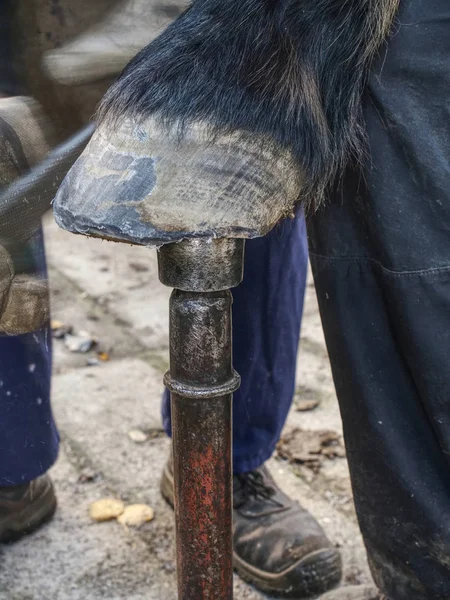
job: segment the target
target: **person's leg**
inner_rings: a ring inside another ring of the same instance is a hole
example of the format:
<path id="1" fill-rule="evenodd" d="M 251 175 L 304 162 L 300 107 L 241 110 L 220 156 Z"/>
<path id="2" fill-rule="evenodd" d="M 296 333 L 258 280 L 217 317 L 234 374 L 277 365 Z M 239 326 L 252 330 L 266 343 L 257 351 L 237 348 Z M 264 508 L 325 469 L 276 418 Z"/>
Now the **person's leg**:
<path id="1" fill-rule="evenodd" d="M 295 383 L 296 362 L 305 289 L 308 260 L 307 238 L 304 217 L 300 212 L 294 220 L 285 220 L 264 238 L 251 240 L 246 243 L 244 278 L 243 283 L 233 291 L 233 365 L 242 378 L 242 385 L 234 395 L 233 408 L 233 457 L 235 474 L 247 472 L 260 467 L 273 453 L 292 401 Z M 169 395 L 166 390 L 163 398 L 162 413 L 165 431 L 169 436 L 171 432 Z"/>
<path id="2" fill-rule="evenodd" d="M 48 290 L 44 290 L 47 277 L 42 231 L 38 232 L 27 244 L 18 246 L 14 239 L 14 232 L 2 226 L 0 239 L 1 259 L 8 260 L 14 271 L 15 280 L 5 287 L 6 281 L 0 281 L 0 382 L 0 542 L 9 541 L 37 527 L 53 514 L 56 503 L 50 480 L 43 475 L 55 461 L 58 453 L 58 437 L 50 406 L 51 350 L 51 333 L 48 321 L 35 331 L 18 335 L 1 335 L 6 331 L 22 324 L 15 319 L 20 312 L 10 304 L 20 297 L 22 308 L 27 306 L 27 285 L 32 281 L 40 284 L 39 300 L 48 304 Z M 35 107 L 28 98 L 0 99 L 0 185 L 7 185 L 45 151 L 46 144 L 37 122 L 33 121 L 33 111 Z M 13 67 L 10 34 L 10 4 L 5 0 L 0 0 L 0 97 L 16 96 L 20 91 Z M 38 147 L 28 148 L 27 144 L 35 142 Z M 5 270 L 0 268 L 3 277 Z M 17 122 L 19 129 L 13 127 Z"/>
<path id="3" fill-rule="evenodd" d="M 51 353 L 51 332 L 48 320 L 38 330 L 18 335 L 0 335 L 0 543 L 14 540 L 32 531 L 52 517 L 56 507 L 56 499 L 51 481 L 46 473 L 57 459 L 59 440 L 50 405 Z M 24 282 L 28 277 L 41 282 L 44 290 L 47 276 L 42 234 L 40 230 L 21 251 L 13 255 L 15 269 Z M 39 302 L 49 302 L 47 287 L 46 294 L 39 293 Z M 2 115 L 2 108 L 0 99 L 0 118 Z"/>
<path id="4" fill-rule="evenodd" d="M 376 584 L 392 600 L 443 600 L 450 597 L 450 366 L 450 122 L 448 112 L 448 90 L 450 86 L 450 38 L 448 31 L 450 8 L 447 0 L 428 2 L 402 2 L 398 30 L 375 66 L 364 105 L 370 144 L 371 167 L 364 173 L 348 173 L 332 200 L 309 224 L 311 258 L 322 317 L 340 405 L 357 512 Z"/>
<path id="5" fill-rule="evenodd" d="M 0 487 L 19 485 L 37 478 L 48 470 L 56 460 L 58 449 L 58 437 L 50 406 L 51 350 L 51 332 L 48 322 L 42 329 L 18 336 L 0 336 Z M 26 256 L 21 262 L 27 261 L 27 265 L 22 264 L 22 272 L 26 271 L 46 277 L 45 255 L 41 231 L 28 245 Z"/>
<path id="6" fill-rule="evenodd" d="M 243 283 L 233 291 L 233 347 L 234 365 L 242 378 L 241 388 L 235 393 L 233 408 L 233 457 L 235 473 L 245 473 L 262 465 L 273 453 L 292 402 L 295 384 L 296 362 L 305 291 L 308 262 L 308 252 L 305 221 L 300 212 L 296 219 L 283 221 L 268 236 L 247 242 Z"/>

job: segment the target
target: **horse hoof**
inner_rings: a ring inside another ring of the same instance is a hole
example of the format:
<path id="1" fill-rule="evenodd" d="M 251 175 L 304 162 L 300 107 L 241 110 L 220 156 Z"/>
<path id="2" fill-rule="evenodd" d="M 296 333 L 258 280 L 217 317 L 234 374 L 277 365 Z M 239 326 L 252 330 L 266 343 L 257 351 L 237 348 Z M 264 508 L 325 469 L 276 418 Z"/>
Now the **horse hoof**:
<path id="1" fill-rule="evenodd" d="M 112 128 L 106 123 L 98 129 L 84 152 L 67 175 L 56 197 L 54 206 L 56 222 L 63 228 L 72 232 L 140 245 L 158 245 L 195 237 L 237 237 L 250 238 L 264 235 L 282 218 L 292 214 L 301 190 L 303 176 L 290 151 L 279 147 L 267 138 L 240 131 L 210 135 L 205 125 L 198 123 L 189 126 L 181 138 L 176 127 L 161 127 L 153 117 L 141 123 L 125 119 L 119 126 Z"/>

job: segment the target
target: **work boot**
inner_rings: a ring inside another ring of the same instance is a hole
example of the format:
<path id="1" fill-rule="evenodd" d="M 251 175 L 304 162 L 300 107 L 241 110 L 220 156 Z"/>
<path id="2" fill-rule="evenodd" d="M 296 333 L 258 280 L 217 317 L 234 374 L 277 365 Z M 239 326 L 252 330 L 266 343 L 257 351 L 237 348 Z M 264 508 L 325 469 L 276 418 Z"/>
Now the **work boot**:
<path id="1" fill-rule="evenodd" d="M 176 17 L 188 6 L 188 0 L 170 0 L 151 3 L 147 0 L 130 0 L 121 3 L 102 21 L 60 48 L 49 51 L 45 54 L 43 60 L 44 68 L 52 79 L 64 85 L 76 85 L 100 80 L 118 75 L 132 58 L 151 41 Z"/>
<path id="2" fill-rule="evenodd" d="M 389 599 L 372 586 L 367 586 L 362 585 L 358 586 L 349 586 L 340 588 L 326 594 L 319 599 L 321 600 L 389 600 Z"/>
<path id="3" fill-rule="evenodd" d="M 264 592 L 280 597 L 310 598 L 325 592 L 338 584 L 341 578 L 341 560 L 340 555 L 327 538 L 323 530 L 311 514 L 283 493 L 277 486 L 265 466 L 248 473 L 233 476 L 233 502 L 234 514 L 233 541 L 234 545 L 233 560 L 235 569 L 242 577 Z M 173 507 L 173 460 L 169 459 L 164 470 L 161 483 L 161 492 L 166 501 Z"/>
<path id="4" fill-rule="evenodd" d="M 0 543 L 12 542 L 32 532 L 52 518 L 56 509 L 57 502 L 52 483 L 49 475 L 44 475 L 28 483 L 10 487 L 0 487 Z"/>
<path id="5" fill-rule="evenodd" d="M 25 242 L 39 229 L 40 221 L 32 222 L 25 219 L 22 213 L 0 202 L 0 334 L 17 335 L 39 329 L 48 321 L 49 315 L 48 286 L 47 280 L 29 273 L 29 250 Z M 49 122 L 38 103 L 31 98 L 23 97 L 0 98 L 0 190 L 15 180 L 44 158 L 53 143 L 53 132 Z"/>

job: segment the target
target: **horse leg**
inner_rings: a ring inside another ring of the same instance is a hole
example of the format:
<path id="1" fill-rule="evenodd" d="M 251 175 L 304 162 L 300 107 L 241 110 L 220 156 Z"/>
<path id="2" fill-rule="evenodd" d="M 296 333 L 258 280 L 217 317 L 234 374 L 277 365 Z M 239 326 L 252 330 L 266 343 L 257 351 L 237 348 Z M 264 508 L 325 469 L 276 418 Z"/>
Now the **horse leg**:
<path id="1" fill-rule="evenodd" d="M 166 381 L 172 393 L 180 599 L 231 599 L 231 538 L 230 395 L 237 384 L 230 362 L 229 288 L 237 281 L 242 262 L 239 239 L 265 235 L 281 219 L 291 214 L 300 199 L 307 208 L 316 208 L 334 177 L 361 147 L 361 95 L 371 58 L 389 31 L 398 0 L 279 0 L 199 0 L 130 63 L 104 100 L 93 139 L 66 178 L 55 201 L 56 222 L 70 231 L 130 243 L 160 246 L 160 274 L 162 281 L 176 288 L 171 301 L 171 369 Z"/>

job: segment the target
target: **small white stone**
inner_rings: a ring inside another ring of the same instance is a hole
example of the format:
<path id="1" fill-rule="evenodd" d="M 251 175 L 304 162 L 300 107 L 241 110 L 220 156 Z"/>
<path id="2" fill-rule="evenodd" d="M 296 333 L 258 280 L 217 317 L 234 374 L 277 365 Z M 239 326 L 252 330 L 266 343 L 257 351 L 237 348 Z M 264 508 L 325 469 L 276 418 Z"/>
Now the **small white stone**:
<path id="1" fill-rule="evenodd" d="M 140 527 L 145 523 L 151 521 L 154 517 L 154 513 L 153 509 L 149 506 L 142 504 L 136 504 L 127 506 L 121 515 L 117 519 L 119 523 L 125 526 L 130 527 Z"/>
<path id="2" fill-rule="evenodd" d="M 123 513 L 125 507 L 123 502 L 120 500 L 112 498 L 105 498 L 95 502 L 90 505 L 89 512 L 90 518 L 95 521 L 101 522 L 117 518 Z"/>
<path id="3" fill-rule="evenodd" d="M 134 442 L 139 444 L 147 441 L 148 437 L 146 433 L 139 429 L 133 429 L 128 432 L 128 434 L 129 438 Z"/>

